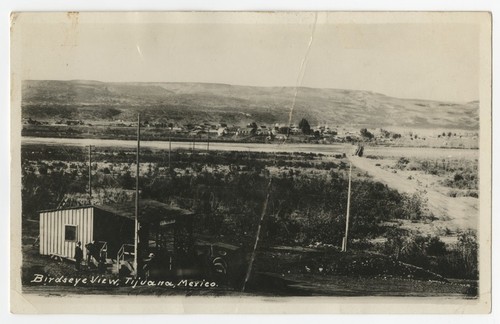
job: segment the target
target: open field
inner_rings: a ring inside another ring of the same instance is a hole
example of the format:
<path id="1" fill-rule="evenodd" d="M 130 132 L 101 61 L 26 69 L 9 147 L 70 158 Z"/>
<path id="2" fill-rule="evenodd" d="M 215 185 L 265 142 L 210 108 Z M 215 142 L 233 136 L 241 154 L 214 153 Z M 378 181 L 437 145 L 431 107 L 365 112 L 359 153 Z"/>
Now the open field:
<path id="1" fill-rule="evenodd" d="M 171 155 L 166 149 L 168 142 L 143 142 L 141 146 L 141 196 L 192 210 L 198 215 L 195 230 L 197 236 L 233 244 L 250 253 L 255 239 L 257 225 L 262 227 L 253 285 L 249 283 L 249 292 L 265 293 L 262 287 L 278 285 L 273 294 L 378 295 L 385 291 L 386 295 L 439 296 L 475 296 L 470 284 L 438 283 L 425 283 L 431 273 L 443 278 L 477 280 L 477 246 L 474 228 L 478 217 L 477 198 L 445 196 L 442 182 L 449 176 L 449 171 L 426 175 L 419 171 L 397 169 L 399 159 L 407 150 L 403 148 L 366 148 L 370 158 L 351 156 L 353 145 L 290 145 L 213 143 L 209 149 L 173 142 Z M 23 176 L 23 238 L 28 245 L 33 243 L 37 234 L 37 210 L 86 204 L 119 203 L 133 198 L 135 170 L 135 141 L 107 141 L 23 138 L 22 154 Z M 351 200 L 350 262 L 339 262 L 347 256 L 337 253 L 344 233 L 349 161 L 354 164 Z M 468 170 L 473 173 L 476 150 L 412 149 L 411 161 L 427 157 L 465 159 L 472 161 Z M 92 172 L 93 198 L 88 197 L 88 169 L 86 144 L 94 144 Z M 347 271 L 352 264 L 369 264 L 378 259 L 382 265 L 358 272 Z M 343 283 L 358 280 L 366 284 L 366 289 L 349 288 Z M 416 277 L 397 269 L 405 269 L 404 263 L 420 269 Z M 322 261 L 317 252 L 326 249 L 332 250 L 330 261 Z M 263 223 L 259 221 L 266 194 L 269 200 Z M 402 265 L 392 269 L 386 262 L 395 262 Z M 27 261 L 25 271 L 29 275 L 33 271 Z M 38 258 L 26 249 L 27 259 Z M 297 246 L 300 253 L 288 251 Z M 327 265 L 332 260 L 338 260 L 336 265 Z M 462 213 L 468 205 L 471 213 Z M 162 289 L 158 294 L 171 293 Z M 416 180 L 407 178 L 410 173 Z M 229 295 L 233 288 L 227 287 Z"/>
<path id="2" fill-rule="evenodd" d="M 415 147 L 395 147 L 373 146 L 365 146 L 364 153 L 365 157 L 370 155 L 378 157 L 398 159 L 401 157 L 410 158 L 433 159 L 478 159 L 479 155 L 479 149 L 439 148 Z"/>
<path id="3" fill-rule="evenodd" d="M 411 164 L 409 168 L 404 170 L 394 168 L 398 160 L 403 157 L 412 161 L 428 161 L 441 164 L 456 161 L 475 164 L 471 172 L 477 176 L 477 161 L 479 154 L 478 150 L 461 149 L 414 148 L 370 146 L 365 147 L 365 157 L 361 158 L 350 156 L 354 150 L 355 146 L 348 144 L 317 145 L 311 144 L 259 144 L 209 143 L 195 143 L 195 152 L 203 153 L 208 149 L 215 151 L 222 151 L 294 153 L 302 152 L 329 156 L 343 154 L 358 168 L 367 173 L 376 180 L 386 184 L 402 193 L 413 194 L 419 193 L 424 196 L 430 211 L 438 221 L 425 225 L 425 233 L 436 233 L 447 229 L 454 232 L 461 229 L 476 229 L 478 218 L 478 197 L 463 196 L 472 194 L 470 190 L 462 194 L 464 190 L 445 186 L 442 182 L 453 175 L 451 171 L 434 174 L 420 170 L 410 170 L 415 163 Z M 26 145 L 33 144 L 42 145 L 81 146 L 90 145 L 109 148 L 135 148 L 136 141 L 76 139 L 50 138 L 38 138 L 26 137 L 21 141 Z M 142 141 L 141 145 L 144 149 L 163 150 L 169 147 L 169 142 L 153 141 Z M 192 143 L 182 142 L 171 142 L 172 150 L 192 150 Z M 134 176 L 134 167 L 130 167 L 131 176 Z M 132 157 L 129 162 L 134 162 Z"/>

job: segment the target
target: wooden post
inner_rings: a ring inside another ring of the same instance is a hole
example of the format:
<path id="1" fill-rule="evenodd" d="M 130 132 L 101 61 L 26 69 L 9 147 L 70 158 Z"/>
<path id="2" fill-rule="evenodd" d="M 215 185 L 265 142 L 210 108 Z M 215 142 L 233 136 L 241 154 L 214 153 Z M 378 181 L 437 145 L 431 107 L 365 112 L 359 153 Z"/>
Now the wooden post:
<path id="1" fill-rule="evenodd" d="M 90 200 L 92 197 L 92 187 L 91 180 L 92 176 L 91 165 L 92 167 L 91 153 L 92 145 L 89 145 L 89 152 L 88 150 L 89 156 L 89 194 Z"/>
<path id="2" fill-rule="evenodd" d="M 252 270 L 253 263 L 255 259 L 257 249 L 263 220 L 265 215 L 267 211 L 268 202 L 270 197 L 270 193 L 272 181 L 271 177 L 267 188 L 267 195 L 264 204 L 260 219 L 259 225 L 258 226 L 254 245 L 253 249 L 247 270 L 244 282 L 243 283 L 242 290 L 240 291 L 244 292 L 248 281 L 250 278 Z"/>
<path id="3" fill-rule="evenodd" d="M 351 186 L 351 182 L 352 166 L 352 162 L 350 165 L 349 173 L 348 192 L 347 205 L 346 222 L 345 235 L 343 239 L 342 246 L 342 252 L 346 252 L 347 250 L 348 236 L 349 224 L 350 210 L 350 206 Z"/>
<path id="4" fill-rule="evenodd" d="M 137 279 L 138 275 L 138 237 L 139 223 L 138 219 L 139 211 L 139 174 L 140 168 L 139 164 L 140 160 L 139 158 L 140 150 L 140 114 L 138 114 L 137 137 L 137 144 L 136 167 L 136 182 L 135 205 L 135 219 L 134 242 L 134 265 L 133 263 L 134 271 L 134 275 Z"/>
<path id="5" fill-rule="evenodd" d="M 169 151 L 168 160 L 169 172 L 171 169 L 171 136 L 169 136 Z"/>

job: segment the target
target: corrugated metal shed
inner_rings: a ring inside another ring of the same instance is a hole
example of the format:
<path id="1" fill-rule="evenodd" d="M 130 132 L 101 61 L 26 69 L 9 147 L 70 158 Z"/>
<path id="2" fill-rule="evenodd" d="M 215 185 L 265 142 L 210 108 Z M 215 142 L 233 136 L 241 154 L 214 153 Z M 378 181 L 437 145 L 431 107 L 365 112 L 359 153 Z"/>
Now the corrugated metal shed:
<path id="1" fill-rule="evenodd" d="M 76 244 L 79 240 L 82 244 L 82 249 L 86 244 L 91 242 L 95 239 L 104 240 L 120 240 L 116 237 L 123 237 L 121 234 L 113 233 L 121 230 L 127 233 L 123 226 L 116 226 L 118 222 L 113 220 L 113 216 L 125 219 L 127 224 L 135 218 L 135 202 L 132 201 L 119 204 L 75 207 L 60 209 L 40 211 L 40 254 L 45 255 L 55 254 L 69 258 L 73 258 Z M 156 223 L 162 220 L 176 220 L 185 219 L 193 214 L 191 211 L 172 206 L 153 200 L 146 200 L 140 200 L 139 207 L 139 221 L 143 223 Z M 104 234 L 107 230 L 109 234 Z"/>
<path id="2" fill-rule="evenodd" d="M 69 258 L 73 258 L 77 240 L 81 241 L 83 246 L 93 240 L 93 223 L 94 211 L 93 207 L 82 207 L 78 208 L 74 208 L 40 212 L 40 254 L 47 255 L 54 254 L 64 256 Z M 67 227 L 72 227 L 75 231 L 75 237 L 66 237 L 70 231 L 67 232 Z"/>

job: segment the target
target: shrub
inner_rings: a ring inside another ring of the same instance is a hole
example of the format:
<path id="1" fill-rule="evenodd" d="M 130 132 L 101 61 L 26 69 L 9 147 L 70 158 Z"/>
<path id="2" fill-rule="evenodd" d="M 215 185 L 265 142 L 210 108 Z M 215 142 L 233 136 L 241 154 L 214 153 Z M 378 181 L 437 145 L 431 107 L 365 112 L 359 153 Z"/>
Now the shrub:
<path id="1" fill-rule="evenodd" d="M 409 159 L 405 158 L 406 157 L 401 157 L 397 162 L 395 168 L 396 166 L 396 168 L 401 170 L 406 168 L 406 165 L 410 162 Z"/>
<path id="2" fill-rule="evenodd" d="M 474 279 L 478 279 L 478 248 L 476 234 L 471 230 L 459 233 L 457 243 L 448 247 L 436 236 L 424 236 L 412 233 L 407 230 L 399 228 L 391 228 L 386 235 L 387 239 L 382 248 L 382 252 L 398 260 L 418 266 L 423 267 L 429 270 L 449 278 Z"/>
<path id="3" fill-rule="evenodd" d="M 445 255 L 447 251 L 445 243 L 441 241 L 439 237 L 435 236 L 429 239 L 427 245 L 427 254 L 433 256 L 440 256 Z"/>

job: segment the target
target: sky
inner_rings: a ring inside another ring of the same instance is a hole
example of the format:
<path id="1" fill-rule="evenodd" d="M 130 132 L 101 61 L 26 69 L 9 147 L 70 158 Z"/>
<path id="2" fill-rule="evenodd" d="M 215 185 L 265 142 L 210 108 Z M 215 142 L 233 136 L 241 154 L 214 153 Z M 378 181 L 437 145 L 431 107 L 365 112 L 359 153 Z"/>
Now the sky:
<path id="1" fill-rule="evenodd" d="M 393 97 L 465 102 L 479 99 L 479 25 L 470 23 L 428 22 L 365 23 L 359 20 L 354 23 L 345 20 L 339 23 L 326 19 L 294 19 L 290 21 L 272 20 L 268 14 L 268 19 L 257 23 L 243 19 L 243 22 L 194 20 L 186 23 L 153 20 L 149 22 L 132 23 L 134 19 L 112 21 L 95 19 L 91 22 L 70 18 L 35 20 L 21 25 L 12 38 L 20 44 L 13 53 L 19 56 L 23 79 L 93 80 L 119 82 L 201 82 L 261 86 L 303 86 L 308 87 L 365 90 L 382 93 Z"/>

